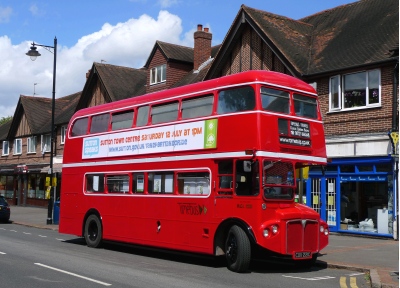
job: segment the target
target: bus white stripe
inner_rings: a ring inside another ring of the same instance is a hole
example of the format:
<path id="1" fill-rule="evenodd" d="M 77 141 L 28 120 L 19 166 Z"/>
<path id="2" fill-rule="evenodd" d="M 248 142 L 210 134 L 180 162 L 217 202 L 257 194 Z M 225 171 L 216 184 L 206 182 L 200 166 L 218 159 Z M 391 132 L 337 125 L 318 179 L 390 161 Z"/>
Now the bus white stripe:
<path id="1" fill-rule="evenodd" d="M 176 161 L 195 160 L 208 159 L 231 158 L 243 157 L 250 156 L 242 152 L 218 153 L 200 154 L 173 156 L 162 157 L 144 158 L 135 159 L 95 161 L 93 162 L 79 162 L 75 163 L 63 164 L 63 168 L 81 167 L 88 166 L 116 165 L 120 165 L 136 163 L 148 163 L 161 162 Z M 263 151 L 257 151 L 256 154 L 258 156 L 278 158 L 289 159 L 294 159 L 307 162 L 311 161 L 316 162 L 326 163 L 326 158 L 303 155 L 283 153 L 279 153 Z"/>

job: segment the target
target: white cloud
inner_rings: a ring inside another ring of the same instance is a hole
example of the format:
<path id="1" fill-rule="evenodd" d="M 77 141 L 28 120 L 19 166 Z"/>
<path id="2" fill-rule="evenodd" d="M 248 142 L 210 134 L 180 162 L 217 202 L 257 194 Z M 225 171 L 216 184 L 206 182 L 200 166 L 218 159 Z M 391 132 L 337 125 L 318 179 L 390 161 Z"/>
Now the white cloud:
<path id="1" fill-rule="evenodd" d="M 159 0 L 158 3 L 161 7 L 162 8 L 167 8 L 172 6 L 178 4 L 178 0 Z"/>
<path id="2" fill-rule="evenodd" d="M 107 23 L 102 26 L 101 30 L 85 36 L 78 40 L 74 46 L 70 47 L 62 46 L 62 40 L 58 39 L 56 81 L 56 98 L 66 96 L 83 90 L 86 79 L 86 74 L 94 62 L 100 62 L 104 60 L 109 64 L 138 68 L 143 67 L 154 45 L 156 40 L 187 46 L 193 46 L 193 32 L 182 35 L 182 23 L 179 17 L 166 11 L 160 11 L 156 20 L 147 15 L 143 15 L 136 19 L 130 19 L 126 22 L 113 25 Z M 53 63 L 53 54 L 38 46 L 38 50 L 42 55 L 36 61 L 32 61 L 25 54 L 30 48 L 30 42 L 26 41 L 13 46 L 9 37 L 0 35 L 0 66 L 0 118 L 13 115 L 17 103 L 20 95 L 33 95 L 34 89 L 34 83 L 38 83 L 35 87 L 35 91 L 38 96 L 51 97 L 52 91 Z"/>
<path id="3" fill-rule="evenodd" d="M 11 14 L 12 14 L 12 8 L 10 7 L 0 7 L 0 23 L 4 23 L 9 22 Z"/>

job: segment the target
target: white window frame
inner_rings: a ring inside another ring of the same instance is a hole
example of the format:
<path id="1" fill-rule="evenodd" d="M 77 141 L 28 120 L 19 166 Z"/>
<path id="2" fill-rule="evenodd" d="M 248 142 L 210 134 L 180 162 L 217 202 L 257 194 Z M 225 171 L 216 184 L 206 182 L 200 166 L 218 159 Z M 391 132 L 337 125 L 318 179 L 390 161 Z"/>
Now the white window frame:
<path id="1" fill-rule="evenodd" d="M 341 75 L 336 75 L 329 78 L 329 112 L 346 111 L 351 110 L 355 110 L 372 108 L 381 106 L 381 91 L 382 87 L 381 80 L 381 69 L 372 69 L 368 70 L 358 71 L 353 73 L 349 73 Z M 355 74 L 359 74 L 362 73 L 366 73 L 365 86 L 365 102 L 366 104 L 362 106 L 344 107 L 345 99 L 344 82 L 344 78 L 349 75 Z M 368 82 L 369 73 L 374 71 L 378 71 L 379 75 L 378 83 L 378 103 L 369 103 L 369 91 L 368 87 L 369 81 Z M 336 78 L 338 85 L 336 88 L 339 96 L 338 102 L 338 107 L 332 107 L 333 101 L 333 93 L 334 86 L 333 88 L 332 81 Z"/>
<path id="2" fill-rule="evenodd" d="M 42 154 L 46 153 L 47 152 L 51 152 L 51 135 L 49 134 L 43 134 L 45 135 L 41 135 L 41 148 Z M 49 139 L 49 140 L 45 141 L 49 143 L 45 143 L 43 142 L 47 139 Z"/>
<path id="3" fill-rule="evenodd" d="M 22 139 L 20 138 L 16 138 L 15 140 L 14 138 L 13 153 L 15 155 L 21 155 L 22 153 Z"/>
<path id="4" fill-rule="evenodd" d="M 164 82 L 166 81 L 166 64 L 163 64 L 150 69 L 150 85 L 152 85 Z"/>
<path id="5" fill-rule="evenodd" d="M 27 139 L 27 153 L 36 153 L 36 136 L 32 136 Z M 30 149 L 33 148 L 33 150 Z M 31 147 L 32 146 L 34 147 Z"/>
<path id="6" fill-rule="evenodd" d="M 9 141 L 3 141 L 2 146 L 2 156 L 6 156 L 9 155 Z"/>
<path id="7" fill-rule="evenodd" d="M 67 126 L 62 126 L 61 129 L 61 137 L 60 144 L 64 144 L 65 142 L 66 136 Z"/>

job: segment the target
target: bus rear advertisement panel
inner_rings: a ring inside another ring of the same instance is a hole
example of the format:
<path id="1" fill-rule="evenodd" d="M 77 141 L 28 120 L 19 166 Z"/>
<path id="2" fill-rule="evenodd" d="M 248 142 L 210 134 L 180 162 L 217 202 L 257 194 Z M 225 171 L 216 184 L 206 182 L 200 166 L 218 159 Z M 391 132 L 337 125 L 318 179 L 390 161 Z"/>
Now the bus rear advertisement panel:
<path id="1" fill-rule="evenodd" d="M 323 124 L 316 92 L 310 85 L 285 74 L 265 71 L 250 71 L 80 110 L 71 119 L 65 139 L 61 189 L 59 232 L 83 236 L 90 247 L 99 247 L 103 240 L 109 240 L 218 256 L 224 254 L 229 270 L 242 273 L 249 269 L 251 259 L 261 251 L 306 266 L 313 265 L 320 251 L 329 244 L 329 231 L 326 223 L 315 210 L 295 202 L 296 186 L 296 169 L 310 165 L 326 165 L 326 153 Z"/>

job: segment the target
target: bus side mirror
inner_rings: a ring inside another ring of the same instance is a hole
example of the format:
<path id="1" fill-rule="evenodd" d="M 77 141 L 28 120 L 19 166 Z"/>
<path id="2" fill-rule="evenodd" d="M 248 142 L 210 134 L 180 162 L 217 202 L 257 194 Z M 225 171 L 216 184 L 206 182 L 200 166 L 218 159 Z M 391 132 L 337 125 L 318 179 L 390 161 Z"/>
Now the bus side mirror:
<path id="1" fill-rule="evenodd" d="M 244 161 L 243 164 L 243 171 L 246 172 L 251 172 L 251 168 L 252 162 L 250 161 Z"/>

